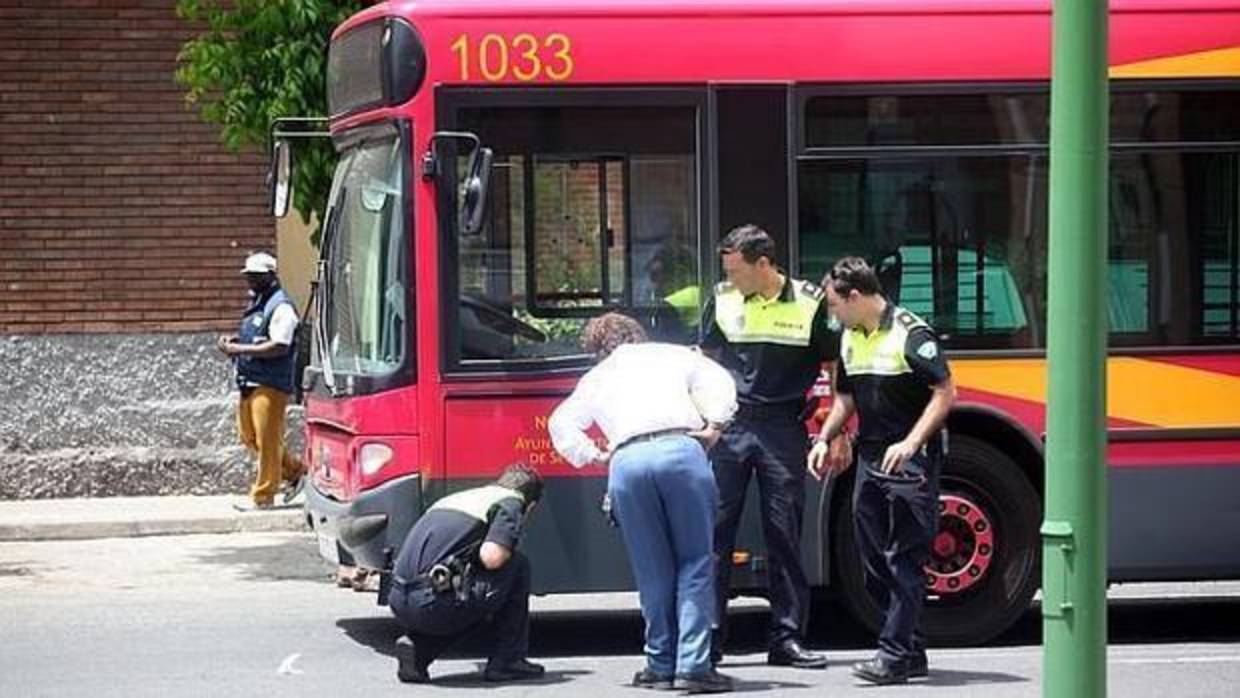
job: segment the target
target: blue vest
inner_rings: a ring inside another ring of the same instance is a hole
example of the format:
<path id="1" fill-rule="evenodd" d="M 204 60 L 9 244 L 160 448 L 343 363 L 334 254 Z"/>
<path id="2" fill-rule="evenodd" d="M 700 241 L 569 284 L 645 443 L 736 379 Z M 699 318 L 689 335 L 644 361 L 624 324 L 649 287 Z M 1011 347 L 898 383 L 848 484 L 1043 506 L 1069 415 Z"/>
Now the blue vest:
<path id="1" fill-rule="evenodd" d="M 294 392 L 294 373 L 296 349 L 295 334 L 294 340 L 284 355 L 264 358 L 245 356 L 236 357 L 237 380 L 239 387 L 251 382 L 270 387 L 289 394 Z M 258 344 L 268 340 L 268 327 L 277 308 L 283 304 L 294 305 L 289 296 L 278 286 L 267 295 L 258 295 L 243 316 L 238 334 L 240 344 Z"/>

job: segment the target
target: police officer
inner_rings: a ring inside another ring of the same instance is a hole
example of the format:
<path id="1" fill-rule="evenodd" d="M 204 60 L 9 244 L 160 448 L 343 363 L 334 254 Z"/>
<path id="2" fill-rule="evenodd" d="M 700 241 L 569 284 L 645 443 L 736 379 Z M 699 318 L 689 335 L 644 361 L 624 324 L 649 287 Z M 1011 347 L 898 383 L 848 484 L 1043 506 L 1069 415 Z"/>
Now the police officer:
<path id="1" fill-rule="evenodd" d="M 530 567 L 526 557 L 515 550 L 527 518 L 541 497 L 543 482 L 536 471 L 521 463 L 507 467 L 494 484 L 452 494 L 437 501 L 411 529 L 394 564 L 389 606 L 406 629 L 413 645 L 412 652 L 398 646 L 398 680 L 408 683 L 429 683 L 428 667 L 441 652 L 463 636 L 472 635 L 486 639 L 492 647 L 482 676 L 486 681 L 501 682 L 542 677 L 545 667 L 528 661 L 528 600 L 530 589 Z"/>
<path id="2" fill-rule="evenodd" d="M 274 507 L 274 497 L 283 484 L 286 502 L 292 499 L 304 484 L 305 466 L 286 450 L 284 436 L 286 407 L 294 391 L 296 350 L 295 341 L 298 318 L 292 300 L 281 287 L 276 274 L 277 262 L 270 254 L 259 252 L 247 256 L 242 272 L 250 289 L 251 302 L 244 312 L 237 335 L 218 338 L 217 349 L 234 361 L 240 397 L 238 405 L 238 427 L 242 442 L 257 457 L 258 467 L 249 502 L 234 505 L 244 511 Z"/>
<path id="3" fill-rule="evenodd" d="M 838 339 L 828 326 L 818 287 L 784 276 L 775 265 L 775 241 L 756 225 L 744 225 L 730 231 L 718 246 L 727 281 L 716 286 L 703 311 L 701 347 L 731 372 L 738 388 L 738 414 L 710 453 L 721 497 L 715 532 L 719 631 L 715 635 L 711 658 L 721 661 L 733 549 L 751 474 L 756 474 L 760 494 L 762 527 L 769 557 L 768 571 L 771 611 L 768 638 L 768 664 L 818 669 L 826 666 L 826 657 L 807 651 L 801 644 L 807 621 L 809 598 L 808 582 L 799 557 L 808 439 L 802 417 L 807 392 L 818 375 L 822 362 L 835 359 Z"/>
<path id="4" fill-rule="evenodd" d="M 925 591 L 924 571 L 938 519 L 938 481 L 945 453 L 945 431 L 941 429 L 956 396 L 947 362 L 933 329 L 916 315 L 886 300 L 874 270 L 862 258 L 845 257 L 835 264 L 823 282 L 830 311 L 847 328 L 841 340 L 841 356 L 835 379 L 835 401 L 809 456 L 809 468 L 819 478 L 827 468 L 825 441 L 840 434 L 854 411 L 859 415 L 856 480 L 853 497 L 855 537 L 866 572 L 867 587 L 883 607 L 884 619 L 875 659 L 853 665 L 854 676 L 875 684 L 903 683 L 911 677 L 928 676 L 928 664 L 919 626 Z"/>
<path id="5" fill-rule="evenodd" d="M 696 280 L 696 266 L 691 252 L 687 248 L 670 243 L 658 251 L 645 266 L 656 301 L 654 311 L 647 316 L 640 318 L 649 329 L 650 336 L 656 341 L 681 344 L 693 342 L 697 339 L 701 305 L 701 289 Z"/>

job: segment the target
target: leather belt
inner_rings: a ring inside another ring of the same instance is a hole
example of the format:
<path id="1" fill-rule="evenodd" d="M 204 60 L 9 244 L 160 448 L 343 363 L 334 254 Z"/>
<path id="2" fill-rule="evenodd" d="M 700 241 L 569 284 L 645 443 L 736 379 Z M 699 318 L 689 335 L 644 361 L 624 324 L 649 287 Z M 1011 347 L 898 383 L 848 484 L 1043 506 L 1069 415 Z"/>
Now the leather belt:
<path id="1" fill-rule="evenodd" d="M 617 451 L 628 446 L 638 443 L 656 440 L 666 437 L 684 435 L 690 431 L 684 428 L 672 428 L 670 429 L 659 430 L 630 437 L 622 442 L 615 450 Z"/>

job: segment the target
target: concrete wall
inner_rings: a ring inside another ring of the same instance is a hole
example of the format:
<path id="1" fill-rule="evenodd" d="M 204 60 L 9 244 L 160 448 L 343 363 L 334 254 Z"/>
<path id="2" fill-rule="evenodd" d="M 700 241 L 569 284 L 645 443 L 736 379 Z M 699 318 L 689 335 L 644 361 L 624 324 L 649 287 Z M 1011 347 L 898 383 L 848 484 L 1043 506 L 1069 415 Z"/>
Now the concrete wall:
<path id="1" fill-rule="evenodd" d="M 149 335 L 57 335 L 0 337 L 0 363 L 4 397 L 0 402 L 0 499 L 161 494 L 210 494 L 247 491 L 254 471 L 247 453 L 238 443 L 234 421 L 236 393 L 232 385 L 230 365 L 213 349 L 215 334 L 153 334 Z M 300 413 L 295 408 L 290 416 L 291 447 L 300 453 Z"/>

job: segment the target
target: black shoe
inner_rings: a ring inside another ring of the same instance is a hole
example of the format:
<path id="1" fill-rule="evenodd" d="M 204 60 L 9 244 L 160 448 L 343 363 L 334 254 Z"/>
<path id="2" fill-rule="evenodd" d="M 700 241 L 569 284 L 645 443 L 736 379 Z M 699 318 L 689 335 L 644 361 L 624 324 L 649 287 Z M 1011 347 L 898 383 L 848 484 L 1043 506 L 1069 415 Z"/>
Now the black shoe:
<path id="1" fill-rule="evenodd" d="M 542 665 L 531 662 L 525 659 L 519 659 L 502 666 L 494 666 L 489 663 L 484 670 L 483 675 L 484 680 L 488 682 L 505 682 L 534 679 L 542 677 L 545 673 L 545 669 Z"/>
<path id="2" fill-rule="evenodd" d="M 852 673 L 857 678 L 879 685 L 885 685 L 905 683 L 910 677 L 910 670 L 907 662 L 892 662 L 881 657 L 864 662 L 853 664 Z"/>
<path id="3" fill-rule="evenodd" d="M 818 669 L 827 667 L 827 659 L 824 655 L 811 652 L 807 650 L 795 639 L 789 639 L 770 649 L 767 661 L 771 666 L 789 666 L 797 668 L 809 668 Z"/>
<path id="4" fill-rule="evenodd" d="M 676 675 L 674 687 L 689 694 L 702 694 L 731 692 L 733 688 L 733 679 L 712 669 L 702 673 L 682 675 Z"/>
<path id="5" fill-rule="evenodd" d="M 659 690 L 669 690 L 673 688 L 674 683 L 672 674 L 659 674 L 647 668 L 636 673 L 632 680 L 631 685 L 635 687 Z"/>
<path id="6" fill-rule="evenodd" d="M 929 676 L 928 659 L 926 654 L 923 652 L 909 660 L 909 671 L 908 673 L 910 678 L 925 678 Z"/>
<path id="7" fill-rule="evenodd" d="M 398 665 L 397 679 L 403 683 L 425 684 L 430 682 L 428 667 L 431 662 L 418 655 L 416 646 L 412 647 L 398 645 L 397 649 Z"/>

